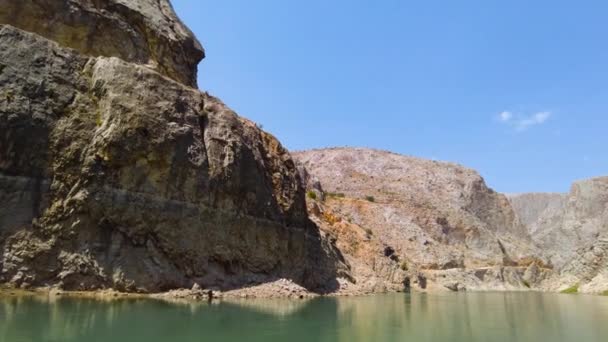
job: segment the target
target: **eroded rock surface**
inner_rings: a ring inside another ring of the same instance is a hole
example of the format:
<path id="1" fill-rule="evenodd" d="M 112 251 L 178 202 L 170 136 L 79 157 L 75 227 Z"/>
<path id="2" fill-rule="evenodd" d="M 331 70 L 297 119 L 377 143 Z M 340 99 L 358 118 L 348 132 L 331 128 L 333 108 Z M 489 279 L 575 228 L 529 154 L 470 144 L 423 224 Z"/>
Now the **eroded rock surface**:
<path id="1" fill-rule="evenodd" d="M 423 289 L 434 286 L 451 290 L 528 288 L 522 276 L 531 264 L 546 268 L 525 227 L 517 218 L 507 198 L 488 188 L 482 178 L 474 171 L 455 164 L 418 159 L 382 151 L 366 149 L 336 148 L 298 152 L 293 155 L 312 177 L 317 177 L 325 193 L 325 200 L 309 201 L 309 210 L 320 226 L 334 236 L 337 244 L 353 267 L 353 275 L 359 281 L 379 282 L 388 288 L 407 285 Z M 478 272 L 498 275 L 491 277 L 474 277 Z M 504 278 L 508 272 L 512 278 Z"/>
<path id="2" fill-rule="evenodd" d="M 95 56 L 118 57 L 126 61 L 146 65 L 164 75 L 190 86 L 196 86 L 197 65 L 204 56 L 203 48 L 187 27 L 176 17 L 169 0 L 106 0 L 102 1 L 86 0 L 0 0 L 0 23 L 7 24 L 38 34 L 57 42 L 63 46 L 73 48 L 86 55 Z"/>
<path id="3" fill-rule="evenodd" d="M 608 251 L 608 176 L 575 182 L 568 194 L 524 194 L 510 196 L 510 200 L 518 215 L 528 228 L 534 241 L 540 248 L 543 254 L 554 266 L 560 274 L 544 285 L 550 289 L 560 289 L 576 286 L 580 287 L 581 291 L 598 293 L 608 290 L 608 267 L 607 263 Z"/>
<path id="4" fill-rule="evenodd" d="M 216 98 L 169 79 L 149 68 L 114 57 L 90 57 L 34 34 L 6 25 L 0 25 L 0 191 L 0 239 L 2 250 L 0 261 L 0 281 L 20 286 L 54 286 L 74 290 L 113 288 L 126 291 L 153 292 L 176 288 L 189 288 L 195 283 L 208 288 L 230 289 L 286 277 L 311 290 L 330 291 L 337 285 L 336 276 L 344 267 L 339 253 L 307 217 L 304 189 L 292 158 L 275 138 L 257 128 L 255 124 L 239 117 Z"/>

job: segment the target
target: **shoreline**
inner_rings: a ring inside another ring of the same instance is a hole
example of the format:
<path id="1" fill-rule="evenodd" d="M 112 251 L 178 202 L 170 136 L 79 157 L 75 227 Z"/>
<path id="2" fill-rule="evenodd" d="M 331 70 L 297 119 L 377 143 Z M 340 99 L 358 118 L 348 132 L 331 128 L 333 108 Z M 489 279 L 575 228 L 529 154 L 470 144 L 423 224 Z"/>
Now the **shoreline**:
<path id="1" fill-rule="evenodd" d="M 135 293 L 121 292 L 110 289 L 87 291 L 67 291 L 54 288 L 42 288 L 24 289 L 8 287 L 0 287 L 0 299 L 13 298 L 36 298 L 57 299 L 61 298 L 80 299 L 87 299 L 103 301 L 138 300 L 159 300 L 164 302 L 190 304 L 199 303 L 216 303 L 224 301 L 247 300 L 308 300 L 318 298 L 332 298 L 365 297 L 376 295 L 393 294 L 449 294 L 484 293 L 521 293 L 525 292 L 546 294 L 575 295 L 607 297 L 608 294 L 574 293 L 569 293 L 531 289 L 523 291 L 495 289 L 491 290 L 477 290 L 457 292 L 449 291 L 412 291 L 360 292 L 356 293 L 340 292 L 325 294 L 318 294 L 310 292 L 293 295 L 285 295 L 278 293 L 271 295 L 266 292 L 253 294 L 252 287 L 224 292 L 207 290 L 185 289 L 176 289 L 165 292 L 155 293 Z"/>

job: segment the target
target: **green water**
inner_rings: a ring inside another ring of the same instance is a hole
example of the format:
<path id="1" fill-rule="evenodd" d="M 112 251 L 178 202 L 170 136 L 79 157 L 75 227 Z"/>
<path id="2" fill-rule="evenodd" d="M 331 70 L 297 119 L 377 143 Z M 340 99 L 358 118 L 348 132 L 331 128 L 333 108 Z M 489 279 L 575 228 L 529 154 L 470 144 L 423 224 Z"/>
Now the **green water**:
<path id="1" fill-rule="evenodd" d="M 356 298 L 324 298 L 307 301 L 299 300 L 261 300 L 215 304 L 171 304 L 149 300 L 130 300 L 107 302 L 91 300 L 61 299 L 50 301 L 37 298 L 0 298 L 0 341 L 12 342 L 31 341 L 106 341 L 110 342 L 133 341 L 252 341 L 345 341 L 456 341 L 566 341 L 571 342 L 608 341 L 608 297 L 549 294 L 503 293 L 472 293 L 439 295 L 401 294 Z"/>

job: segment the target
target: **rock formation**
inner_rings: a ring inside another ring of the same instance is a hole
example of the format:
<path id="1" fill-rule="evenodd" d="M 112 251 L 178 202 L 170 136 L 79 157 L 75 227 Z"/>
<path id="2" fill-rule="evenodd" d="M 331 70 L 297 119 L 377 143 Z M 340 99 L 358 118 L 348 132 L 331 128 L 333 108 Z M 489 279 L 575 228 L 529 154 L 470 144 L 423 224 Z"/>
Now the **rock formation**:
<path id="1" fill-rule="evenodd" d="M 532 241 L 525 226 L 518 220 L 507 198 L 487 187 L 478 173 L 455 164 L 418 159 L 381 151 L 365 149 L 336 148 L 295 153 L 295 157 L 307 171 L 309 178 L 317 178 L 325 193 L 325 200 L 309 201 L 311 214 L 322 228 L 335 236 L 337 244 L 351 264 L 355 278 L 372 280 L 387 279 L 385 286 L 390 288 L 402 272 L 410 277 L 411 285 L 422 288 L 433 285 L 452 290 L 471 289 L 496 289 L 525 288 L 527 281 L 522 277 L 529 266 L 537 267 L 543 272 L 549 272 Z"/>
<path id="2" fill-rule="evenodd" d="M 522 222 L 526 224 L 534 242 L 538 245 L 543 254 L 554 266 L 559 273 L 552 281 L 547 283 L 546 287 L 553 290 L 574 286 L 579 286 L 583 292 L 602 292 L 608 290 L 608 176 L 593 179 L 575 182 L 568 194 L 523 194 L 510 196 L 510 200 Z"/>
<path id="3" fill-rule="evenodd" d="M 166 76 L 189 86 L 196 86 L 197 65 L 204 56 L 203 48 L 187 27 L 176 16 L 168 0 L 106 0 L 102 1 L 84 0 L 0 0 L 0 23 L 8 24 L 26 31 L 32 32 L 57 42 L 62 46 L 75 49 L 84 55 L 96 56 L 117 57 L 125 61 L 147 66 Z"/>
<path id="4" fill-rule="evenodd" d="M 337 288 L 336 276 L 349 273 L 338 251 L 307 217 L 304 188 L 292 158 L 276 139 L 234 113 L 216 98 L 192 88 L 195 84 L 197 63 L 203 55 L 201 46 L 176 17 L 167 1 L 131 0 L 87 1 L 0 0 L 0 249 L 0 282 L 20 286 L 55 286 L 72 291 L 111 288 L 125 291 L 154 292 L 177 288 L 191 288 L 195 283 L 206 288 L 229 289 L 287 278 L 311 290 L 328 291 Z"/>

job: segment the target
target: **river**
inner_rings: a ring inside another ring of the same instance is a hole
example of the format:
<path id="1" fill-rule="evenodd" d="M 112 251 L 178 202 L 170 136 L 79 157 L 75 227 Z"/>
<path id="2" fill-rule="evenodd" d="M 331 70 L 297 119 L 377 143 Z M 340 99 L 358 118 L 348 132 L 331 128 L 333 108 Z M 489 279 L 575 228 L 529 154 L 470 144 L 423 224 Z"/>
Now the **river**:
<path id="1" fill-rule="evenodd" d="M 289 342 L 308 341 L 373 341 L 449 341 L 453 342 L 492 341 L 528 341 L 577 342 L 608 341 L 608 297 L 556 294 L 528 293 L 453 293 L 447 294 L 397 294 L 342 298 L 321 298 L 309 300 L 249 300 L 215 303 L 170 303 L 152 300 L 123 300 L 103 301 L 90 299 L 22 297 L 0 298 L 0 341 L 13 342 L 47 341 L 80 342 L 105 341 L 109 342 L 136 341 L 158 342 L 205 341 L 285 341 Z"/>

